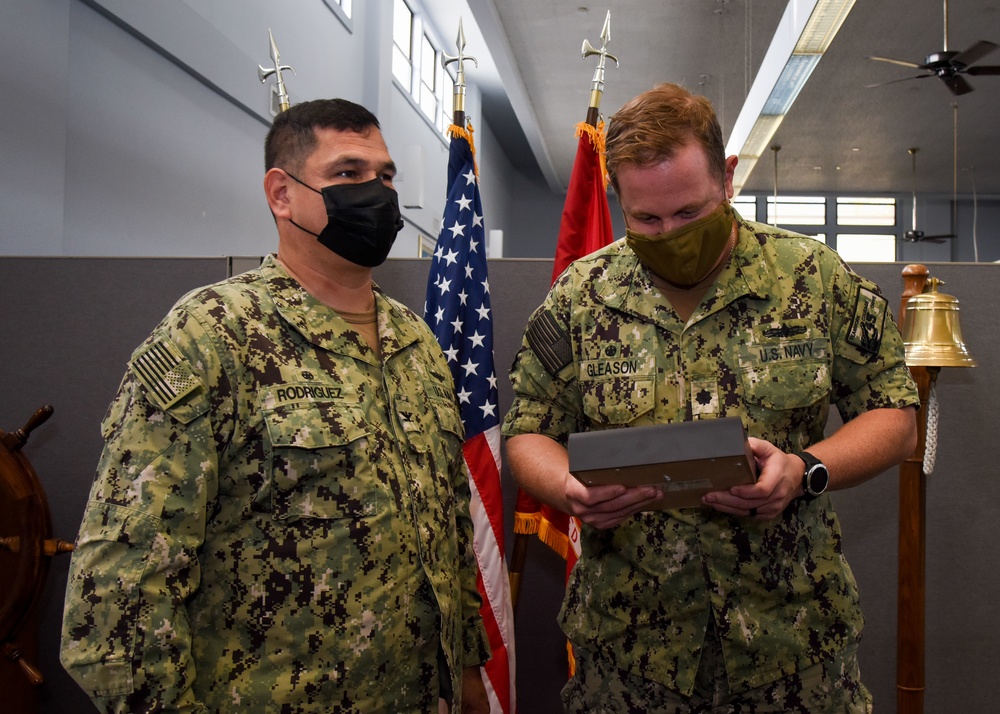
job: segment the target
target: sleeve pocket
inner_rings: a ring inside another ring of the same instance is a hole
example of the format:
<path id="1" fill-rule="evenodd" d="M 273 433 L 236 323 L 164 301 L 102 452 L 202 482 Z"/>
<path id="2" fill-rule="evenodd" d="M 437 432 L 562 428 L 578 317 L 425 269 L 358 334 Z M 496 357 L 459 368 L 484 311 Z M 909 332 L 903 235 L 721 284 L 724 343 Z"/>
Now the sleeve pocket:
<path id="1" fill-rule="evenodd" d="M 116 505 L 91 501 L 87 507 L 71 566 L 66 597 L 66 608 L 63 625 L 62 662 L 82 687 L 94 696 L 126 695 L 133 690 L 131 662 L 133 658 L 140 607 L 139 584 L 148 561 L 158 522 L 156 517 Z"/>

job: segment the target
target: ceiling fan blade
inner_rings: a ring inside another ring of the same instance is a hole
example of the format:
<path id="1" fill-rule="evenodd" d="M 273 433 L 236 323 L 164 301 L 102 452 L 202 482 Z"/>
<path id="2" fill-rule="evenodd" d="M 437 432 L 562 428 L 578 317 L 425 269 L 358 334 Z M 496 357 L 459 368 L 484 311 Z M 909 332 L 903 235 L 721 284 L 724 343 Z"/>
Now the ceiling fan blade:
<path id="1" fill-rule="evenodd" d="M 951 60 L 953 64 L 960 64 L 967 67 L 998 48 L 997 44 L 987 41 L 979 41 L 967 49 L 955 56 Z"/>
<path id="2" fill-rule="evenodd" d="M 913 68 L 922 68 L 922 65 L 916 63 L 893 59 L 876 56 L 869 56 L 868 59 L 895 64 L 898 65 Z"/>
<path id="3" fill-rule="evenodd" d="M 941 243 L 945 240 L 957 237 L 952 234 L 930 235 L 925 235 L 923 231 L 914 229 L 906 231 L 903 235 L 902 240 L 915 243 L 922 242 L 930 242 Z"/>
<path id="4" fill-rule="evenodd" d="M 965 69 L 963 73 L 976 76 L 981 75 L 1000 75 L 1000 66 L 976 66 Z"/>
<path id="5" fill-rule="evenodd" d="M 935 75 L 929 74 L 922 74 L 924 75 L 919 75 L 892 80 L 887 81 L 873 84 L 865 85 L 867 89 L 868 88 L 872 88 L 879 87 L 891 84 L 914 79 L 920 79 L 929 77 Z"/>
<path id="6" fill-rule="evenodd" d="M 941 77 L 942 81 L 947 85 L 953 94 L 957 96 L 968 93 L 973 91 L 973 87 L 960 75 L 956 75 L 949 77 Z"/>

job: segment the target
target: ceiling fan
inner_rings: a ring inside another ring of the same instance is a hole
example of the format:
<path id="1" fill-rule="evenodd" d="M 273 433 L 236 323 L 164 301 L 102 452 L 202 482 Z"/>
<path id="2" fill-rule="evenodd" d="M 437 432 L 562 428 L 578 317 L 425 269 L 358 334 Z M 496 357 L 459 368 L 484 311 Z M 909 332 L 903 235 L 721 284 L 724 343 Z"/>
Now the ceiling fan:
<path id="1" fill-rule="evenodd" d="M 870 56 L 869 59 L 922 70 L 924 74 L 866 86 L 870 88 L 912 79 L 918 79 L 934 76 L 940 78 L 954 95 L 960 95 L 973 91 L 973 88 L 962 75 L 1000 75 L 1000 66 L 973 66 L 977 61 L 998 48 L 997 44 L 983 40 L 977 42 L 962 52 L 948 51 L 948 0 L 943 0 L 944 14 L 944 49 L 927 56 L 923 64 L 875 56 Z"/>
<path id="2" fill-rule="evenodd" d="M 917 208 L 916 185 L 916 154 L 919 149 L 914 147 L 907 150 L 911 156 L 912 162 L 912 177 L 913 181 L 912 198 L 912 228 L 903 234 L 903 240 L 909 242 L 936 242 L 940 243 L 947 239 L 955 238 L 954 223 L 954 213 L 955 207 L 953 201 L 952 208 L 952 230 L 949 234 L 933 235 L 928 236 L 922 231 L 917 229 L 916 224 Z"/>

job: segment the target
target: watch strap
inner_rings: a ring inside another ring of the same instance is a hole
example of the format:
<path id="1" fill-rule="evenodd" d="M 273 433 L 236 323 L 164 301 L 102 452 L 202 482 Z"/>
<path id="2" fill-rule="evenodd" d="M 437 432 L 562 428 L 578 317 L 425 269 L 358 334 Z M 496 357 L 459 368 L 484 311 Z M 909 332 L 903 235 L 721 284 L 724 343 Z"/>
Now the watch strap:
<path id="1" fill-rule="evenodd" d="M 801 451 L 793 454 L 801 459 L 802 459 L 805 465 L 805 471 L 807 471 L 814 466 L 823 464 L 820 460 L 807 451 Z"/>
<path id="2" fill-rule="evenodd" d="M 802 482 L 803 492 L 802 499 L 809 501 L 816 499 L 820 494 L 815 494 L 810 491 L 809 486 L 809 476 L 811 471 L 814 467 L 819 466 L 825 469 L 826 468 L 822 461 L 807 451 L 801 451 L 793 454 L 798 457 L 804 462 L 803 480 Z"/>

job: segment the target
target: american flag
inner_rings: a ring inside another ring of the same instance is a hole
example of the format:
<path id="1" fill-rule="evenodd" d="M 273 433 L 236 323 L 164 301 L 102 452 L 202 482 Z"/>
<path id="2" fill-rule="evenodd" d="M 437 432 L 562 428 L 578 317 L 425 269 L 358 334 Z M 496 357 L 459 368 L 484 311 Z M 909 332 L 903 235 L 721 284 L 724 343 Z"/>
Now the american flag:
<path id="1" fill-rule="evenodd" d="M 474 547 L 479 567 L 479 589 L 483 599 L 482 613 L 494 655 L 485 668 L 485 680 L 493 714 L 513 714 L 515 709 L 513 617 L 504 547 L 503 497 L 500 476 L 500 420 L 492 334 L 492 320 L 482 208 L 470 132 L 453 124 L 449 156 L 447 202 L 428 280 L 424 317 L 433 330 L 447 358 L 454 379 L 466 436 L 464 453 L 472 495 L 471 511 L 475 529 Z"/>

